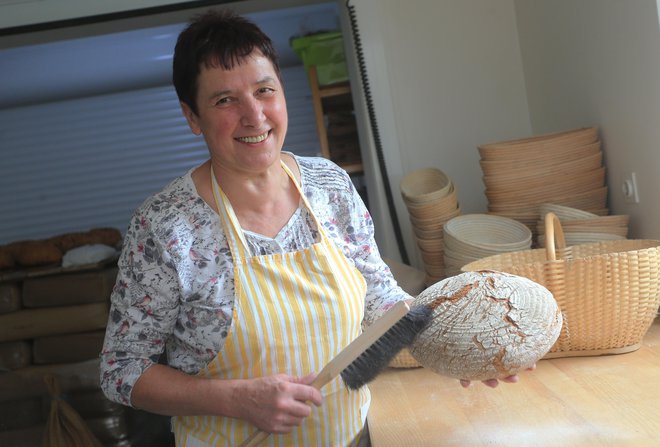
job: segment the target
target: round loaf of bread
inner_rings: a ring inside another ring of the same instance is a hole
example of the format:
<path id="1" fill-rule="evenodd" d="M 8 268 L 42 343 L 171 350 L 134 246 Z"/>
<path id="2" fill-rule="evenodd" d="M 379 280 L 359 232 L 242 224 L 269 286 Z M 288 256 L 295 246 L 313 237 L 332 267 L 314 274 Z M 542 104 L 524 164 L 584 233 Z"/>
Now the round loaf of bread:
<path id="1" fill-rule="evenodd" d="M 431 306 L 433 312 L 430 324 L 418 335 L 410 349 L 411 355 L 423 366 L 443 375 L 459 379 L 480 380 L 503 378 L 531 367 L 549 351 L 559 336 L 562 325 L 562 315 L 551 293 L 543 286 L 526 278 L 511 274 L 489 271 L 463 273 L 443 280 L 431 286 L 418 295 L 413 305 Z"/>
<path id="2" fill-rule="evenodd" d="M 5 269 L 12 269 L 15 265 L 15 260 L 13 255 L 13 251 L 10 247 L 4 246 L 0 246 L 0 270 Z"/>
<path id="3" fill-rule="evenodd" d="M 61 263 L 62 257 L 62 253 L 58 247 L 53 243 L 45 240 L 26 240 L 13 243 L 9 245 L 12 248 L 15 260 L 17 265 L 23 267 L 30 267 L 46 265 L 56 265 Z"/>

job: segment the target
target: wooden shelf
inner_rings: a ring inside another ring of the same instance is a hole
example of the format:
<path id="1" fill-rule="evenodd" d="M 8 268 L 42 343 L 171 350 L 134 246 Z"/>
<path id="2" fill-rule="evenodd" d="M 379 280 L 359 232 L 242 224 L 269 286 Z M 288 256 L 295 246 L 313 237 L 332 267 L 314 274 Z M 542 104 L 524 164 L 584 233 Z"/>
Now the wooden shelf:
<path id="1" fill-rule="evenodd" d="M 354 157 L 350 157 L 351 161 L 341 161 L 334 157 L 328 139 L 328 133 L 325 120 L 326 111 L 324 107 L 324 99 L 344 95 L 350 95 L 351 91 L 350 84 L 347 82 L 323 86 L 319 86 L 318 81 L 316 67 L 312 65 L 309 69 L 309 80 L 312 96 L 313 105 L 315 114 L 317 131 L 319 138 L 320 147 L 322 156 L 334 161 L 350 174 L 359 174 L 363 172 L 363 167 L 361 162 L 359 153 Z"/>
<path id="2" fill-rule="evenodd" d="M 342 163 L 338 164 L 349 174 L 359 174 L 363 172 L 363 167 L 362 163 L 353 163 L 341 164 Z"/>
<path id="3" fill-rule="evenodd" d="M 331 97 L 346 94 L 350 94 L 351 91 L 349 83 L 342 83 L 340 84 L 335 84 L 327 86 L 319 87 L 319 94 L 321 98 Z"/>

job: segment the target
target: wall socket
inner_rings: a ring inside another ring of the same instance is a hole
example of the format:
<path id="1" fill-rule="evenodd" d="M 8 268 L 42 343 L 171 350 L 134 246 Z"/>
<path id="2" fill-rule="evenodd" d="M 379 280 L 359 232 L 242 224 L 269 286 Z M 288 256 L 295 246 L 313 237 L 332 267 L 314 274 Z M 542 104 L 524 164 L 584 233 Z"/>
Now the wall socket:
<path id="1" fill-rule="evenodd" d="M 627 203 L 639 203 L 639 197 L 637 185 L 636 175 L 633 171 L 629 177 L 625 178 L 622 183 L 622 191 L 624 198 Z"/>

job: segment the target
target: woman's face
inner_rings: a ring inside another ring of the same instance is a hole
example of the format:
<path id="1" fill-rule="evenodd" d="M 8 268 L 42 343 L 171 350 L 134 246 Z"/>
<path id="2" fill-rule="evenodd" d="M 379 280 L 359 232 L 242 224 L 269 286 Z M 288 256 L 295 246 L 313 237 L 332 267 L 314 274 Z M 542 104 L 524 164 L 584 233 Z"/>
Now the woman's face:
<path id="1" fill-rule="evenodd" d="M 270 61 L 258 52 L 254 52 L 231 70 L 225 70 L 220 67 L 202 68 L 198 80 L 197 106 L 198 111 L 197 115 L 184 103 L 182 107 L 191 129 L 196 135 L 203 134 L 215 166 L 248 174 L 262 172 L 278 160 L 288 127 L 288 119 L 283 88 Z"/>

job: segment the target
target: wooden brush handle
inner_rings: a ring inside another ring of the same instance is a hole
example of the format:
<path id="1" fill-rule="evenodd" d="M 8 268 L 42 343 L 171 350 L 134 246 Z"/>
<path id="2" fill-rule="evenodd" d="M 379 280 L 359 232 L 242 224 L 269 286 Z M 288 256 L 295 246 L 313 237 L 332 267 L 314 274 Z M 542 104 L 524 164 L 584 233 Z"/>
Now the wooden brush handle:
<path id="1" fill-rule="evenodd" d="M 311 385 L 319 390 L 336 377 L 347 367 L 365 351 L 375 343 L 410 310 L 409 305 L 403 301 L 398 302 L 380 318 L 371 325 L 354 340 L 348 345 L 321 370 Z M 245 440 L 239 447 L 256 447 L 268 438 L 270 433 L 260 430 L 258 430 Z"/>

